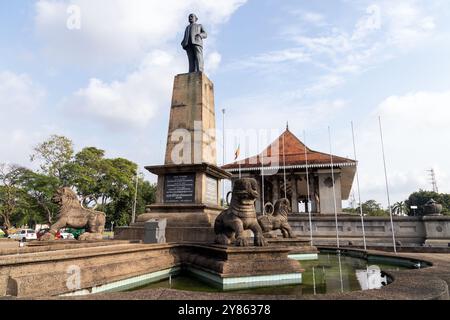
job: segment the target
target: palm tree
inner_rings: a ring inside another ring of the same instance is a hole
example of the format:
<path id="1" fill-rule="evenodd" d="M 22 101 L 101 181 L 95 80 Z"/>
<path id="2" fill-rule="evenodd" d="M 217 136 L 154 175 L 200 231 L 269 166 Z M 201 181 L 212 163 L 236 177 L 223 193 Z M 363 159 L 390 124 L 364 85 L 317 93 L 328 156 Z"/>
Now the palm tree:
<path id="1" fill-rule="evenodd" d="M 394 214 L 399 215 L 407 214 L 408 210 L 408 208 L 405 202 L 403 201 L 399 201 L 401 202 L 396 202 L 392 207 Z"/>

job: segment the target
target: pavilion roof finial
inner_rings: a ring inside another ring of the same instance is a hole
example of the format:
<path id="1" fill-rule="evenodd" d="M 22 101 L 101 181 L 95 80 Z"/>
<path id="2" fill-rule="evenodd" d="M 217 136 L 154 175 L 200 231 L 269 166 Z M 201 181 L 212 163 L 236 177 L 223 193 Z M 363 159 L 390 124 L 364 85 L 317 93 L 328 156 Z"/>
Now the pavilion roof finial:
<path id="1" fill-rule="evenodd" d="M 289 131 L 289 123 L 287 120 L 286 127 L 286 131 Z"/>

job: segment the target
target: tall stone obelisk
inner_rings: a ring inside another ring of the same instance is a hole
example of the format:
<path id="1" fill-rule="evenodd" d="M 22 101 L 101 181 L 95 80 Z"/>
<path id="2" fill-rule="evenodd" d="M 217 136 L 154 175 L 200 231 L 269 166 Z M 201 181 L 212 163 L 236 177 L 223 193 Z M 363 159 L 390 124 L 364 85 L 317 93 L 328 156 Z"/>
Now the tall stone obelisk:
<path id="1" fill-rule="evenodd" d="M 167 219 L 166 238 L 168 242 L 190 241 L 209 242 L 214 240 L 213 226 L 216 217 L 223 209 L 220 205 L 220 179 L 229 179 L 231 175 L 217 166 L 216 154 L 214 88 L 213 84 L 203 72 L 176 75 L 174 84 L 164 165 L 145 167 L 149 171 L 158 176 L 156 203 L 147 207 L 150 212 L 138 216 L 137 224 L 153 219 Z"/>

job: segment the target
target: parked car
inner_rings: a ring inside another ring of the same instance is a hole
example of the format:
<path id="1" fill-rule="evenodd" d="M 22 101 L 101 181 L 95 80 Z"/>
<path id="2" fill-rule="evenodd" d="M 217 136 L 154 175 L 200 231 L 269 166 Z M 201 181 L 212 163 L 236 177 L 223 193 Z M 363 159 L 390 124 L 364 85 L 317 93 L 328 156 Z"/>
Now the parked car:
<path id="1" fill-rule="evenodd" d="M 57 233 L 57 237 L 63 239 L 68 239 L 72 240 L 75 239 L 74 235 L 71 233 L 63 229 L 61 230 Z"/>
<path id="2" fill-rule="evenodd" d="M 8 238 L 21 241 L 26 240 L 37 240 L 37 235 L 35 231 L 31 229 L 25 229 L 18 231 L 8 236 Z"/>
<path id="3" fill-rule="evenodd" d="M 55 239 L 75 239 L 74 235 L 73 234 L 68 232 L 64 229 L 62 229 L 55 234 Z M 44 229 L 41 229 L 37 234 L 37 239 L 39 239 L 45 234 L 49 232 L 51 230 L 48 228 Z"/>
<path id="4" fill-rule="evenodd" d="M 84 233 L 85 231 L 85 229 L 78 229 L 70 228 L 66 228 L 65 231 L 72 234 L 74 238 L 74 239 L 78 239 L 80 235 Z"/>

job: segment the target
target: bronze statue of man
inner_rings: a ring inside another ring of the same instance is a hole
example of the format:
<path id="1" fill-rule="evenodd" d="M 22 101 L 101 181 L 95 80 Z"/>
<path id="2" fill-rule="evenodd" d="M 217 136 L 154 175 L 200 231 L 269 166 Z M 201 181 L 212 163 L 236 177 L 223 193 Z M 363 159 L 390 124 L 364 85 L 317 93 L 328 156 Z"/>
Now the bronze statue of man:
<path id="1" fill-rule="evenodd" d="M 189 72 L 203 72 L 204 68 L 203 51 L 203 39 L 207 39 L 207 34 L 203 28 L 202 24 L 197 24 L 198 19 L 195 14 L 189 14 L 189 24 L 186 29 L 185 33 L 184 38 L 181 44 L 184 50 L 186 50 L 189 61 Z"/>

